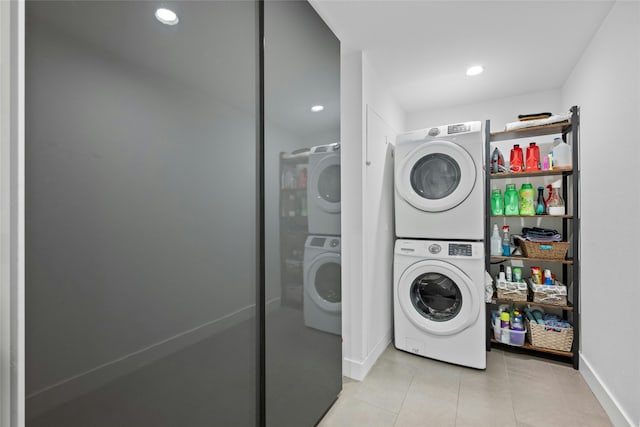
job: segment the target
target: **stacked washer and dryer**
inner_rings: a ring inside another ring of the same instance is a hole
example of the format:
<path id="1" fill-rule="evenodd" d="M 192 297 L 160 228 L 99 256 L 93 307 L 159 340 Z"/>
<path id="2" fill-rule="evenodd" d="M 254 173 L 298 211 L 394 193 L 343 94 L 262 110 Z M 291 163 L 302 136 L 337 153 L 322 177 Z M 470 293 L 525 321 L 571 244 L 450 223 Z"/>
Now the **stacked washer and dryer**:
<path id="1" fill-rule="evenodd" d="M 447 125 L 420 130 L 398 136 L 395 149 L 395 224 L 397 237 L 394 254 L 394 344 L 398 349 L 442 361 L 480 369 L 486 369 L 484 279 L 484 144 L 482 123 L 478 121 Z"/>
<path id="2" fill-rule="evenodd" d="M 309 235 L 306 240 L 303 261 L 303 303 L 304 321 L 306 326 L 326 332 L 341 335 L 341 240 L 340 236 L 341 204 L 340 175 L 340 145 L 335 143 L 312 147 L 309 156 L 307 191 L 307 203 Z"/>

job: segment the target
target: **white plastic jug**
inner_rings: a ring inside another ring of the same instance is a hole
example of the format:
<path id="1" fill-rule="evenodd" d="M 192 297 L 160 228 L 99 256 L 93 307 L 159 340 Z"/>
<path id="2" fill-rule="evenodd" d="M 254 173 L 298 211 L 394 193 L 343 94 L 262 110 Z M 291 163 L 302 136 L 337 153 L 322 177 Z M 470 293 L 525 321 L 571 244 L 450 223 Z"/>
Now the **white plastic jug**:
<path id="1" fill-rule="evenodd" d="M 572 166 L 572 150 L 570 146 L 564 142 L 559 138 L 554 138 L 553 157 L 553 167 L 568 167 Z"/>

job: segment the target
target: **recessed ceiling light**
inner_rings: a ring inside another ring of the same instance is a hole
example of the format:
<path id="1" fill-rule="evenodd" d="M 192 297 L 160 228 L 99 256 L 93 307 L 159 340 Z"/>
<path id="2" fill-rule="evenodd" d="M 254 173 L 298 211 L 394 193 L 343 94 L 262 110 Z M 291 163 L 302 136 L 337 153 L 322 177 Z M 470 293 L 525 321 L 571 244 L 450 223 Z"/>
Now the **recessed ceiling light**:
<path id="1" fill-rule="evenodd" d="M 172 26 L 177 24 L 180 21 L 176 13 L 168 9 L 164 8 L 160 8 L 155 11 L 155 16 L 158 21 L 164 24 Z"/>
<path id="2" fill-rule="evenodd" d="M 315 105 L 311 107 L 311 111 L 314 112 L 319 112 L 324 110 L 324 106 L 320 105 Z"/>
<path id="3" fill-rule="evenodd" d="M 466 74 L 469 76 L 473 76 L 481 74 L 484 70 L 484 69 L 482 66 L 478 65 L 474 66 L 473 66 L 467 69 Z"/>

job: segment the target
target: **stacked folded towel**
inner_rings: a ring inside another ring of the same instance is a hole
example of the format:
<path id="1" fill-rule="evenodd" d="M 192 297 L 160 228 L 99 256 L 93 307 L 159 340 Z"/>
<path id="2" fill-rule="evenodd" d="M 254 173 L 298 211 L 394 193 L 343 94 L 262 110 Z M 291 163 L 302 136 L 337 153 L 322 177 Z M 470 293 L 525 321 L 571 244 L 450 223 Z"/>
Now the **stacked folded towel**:
<path id="1" fill-rule="evenodd" d="M 551 229 L 547 229 L 535 227 L 531 228 L 523 227 L 522 232 L 522 237 L 527 240 L 539 242 L 557 242 L 562 241 L 562 236 L 558 231 Z"/>

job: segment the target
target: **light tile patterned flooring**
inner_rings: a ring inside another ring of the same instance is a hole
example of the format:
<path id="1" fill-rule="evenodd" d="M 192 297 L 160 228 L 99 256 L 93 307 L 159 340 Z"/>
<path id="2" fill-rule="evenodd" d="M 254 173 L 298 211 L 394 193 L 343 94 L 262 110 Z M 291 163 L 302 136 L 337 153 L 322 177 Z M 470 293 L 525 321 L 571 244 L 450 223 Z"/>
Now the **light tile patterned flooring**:
<path id="1" fill-rule="evenodd" d="M 345 378 L 341 396 L 318 425 L 320 427 L 388 427 L 505 426 L 560 426 L 564 427 L 611 426 L 611 422 L 580 374 L 568 365 L 495 349 L 487 353 L 487 370 L 483 371 L 460 367 L 416 356 L 395 349 L 391 343 L 363 381 L 359 382 Z"/>

